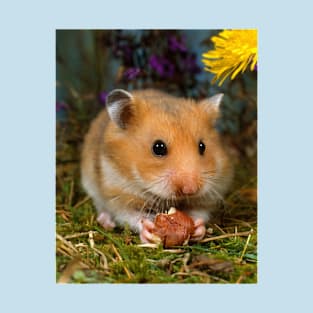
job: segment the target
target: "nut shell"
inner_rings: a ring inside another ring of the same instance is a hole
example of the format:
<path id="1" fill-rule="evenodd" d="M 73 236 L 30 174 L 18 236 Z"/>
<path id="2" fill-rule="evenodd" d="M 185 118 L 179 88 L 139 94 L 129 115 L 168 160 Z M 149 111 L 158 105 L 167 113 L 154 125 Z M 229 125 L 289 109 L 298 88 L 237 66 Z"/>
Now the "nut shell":
<path id="1" fill-rule="evenodd" d="M 193 233 L 195 228 L 194 223 L 191 217 L 180 211 L 172 207 L 167 214 L 162 213 L 156 215 L 154 223 L 155 225 L 155 229 L 153 233 L 160 238 L 162 242 L 164 247 L 168 248 L 169 247 L 187 244 L 190 237 Z"/>

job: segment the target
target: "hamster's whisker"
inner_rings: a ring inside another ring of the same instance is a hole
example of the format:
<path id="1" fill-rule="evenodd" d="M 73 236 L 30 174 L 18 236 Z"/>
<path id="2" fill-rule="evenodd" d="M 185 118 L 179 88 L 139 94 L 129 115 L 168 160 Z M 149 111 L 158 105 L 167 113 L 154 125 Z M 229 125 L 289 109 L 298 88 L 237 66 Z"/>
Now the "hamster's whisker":
<path id="1" fill-rule="evenodd" d="M 139 209 L 141 215 L 147 215 L 147 217 L 150 215 L 151 211 L 151 209 L 149 205 L 149 210 L 147 211 L 145 210 L 146 208 L 147 203 L 151 202 L 151 198 L 147 198 L 146 200 L 141 207 L 140 210 Z"/>
<path id="2" fill-rule="evenodd" d="M 214 200 L 214 198 L 215 198 L 219 200 L 222 200 L 223 198 L 219 191 L 217 189 L 218 185 L 217 187 L 216 181 L 215 183 L 213 180 L 207 182 L 210 188 L 209 190 L 210 194 Z"/>
<path id="3" fill-rule="evenodd" d="M 146 215 L 148 218 L 152 213 L 154 211 L 158 211 L 158 207 L 161 200 L 157 195 L 153 195 L 153 193 L 149 198 L 148 196 L 146 200 L 140 209 L 140 211 L 142 215 Z"/>

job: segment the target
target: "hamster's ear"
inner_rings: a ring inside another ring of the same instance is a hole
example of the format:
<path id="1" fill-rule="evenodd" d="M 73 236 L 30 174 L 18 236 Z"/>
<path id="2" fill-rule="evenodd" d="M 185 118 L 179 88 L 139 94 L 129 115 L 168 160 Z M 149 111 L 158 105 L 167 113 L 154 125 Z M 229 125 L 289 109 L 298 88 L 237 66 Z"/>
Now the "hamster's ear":
<path id="1" fill-rule="evenodd" d="M 223 93 L 219 93 L 207 99 L 202 100 L 200 103 L 200 105 L 204 107 L 205 111 L 210 112 L 210 113 L 216 111 L 214 112 L 219 112 L 221 102 L 224 95 Z"/>
<path id="2" fill-rule="evenodd" d="M 115 89 L 108 94 L 106 100 L 106 106 L 110 119 L 120 127 L 120 128 L 125 129 L 129 121 L 133 114 L 132 110 L 132 106 L 133 96 L 128 92 L 122 89 Z"/>

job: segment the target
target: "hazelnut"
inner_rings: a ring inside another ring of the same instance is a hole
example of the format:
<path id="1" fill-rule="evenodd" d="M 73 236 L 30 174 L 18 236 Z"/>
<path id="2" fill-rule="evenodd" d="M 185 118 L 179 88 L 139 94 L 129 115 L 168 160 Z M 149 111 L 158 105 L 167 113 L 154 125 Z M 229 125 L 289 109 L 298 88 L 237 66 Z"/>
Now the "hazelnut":
<path id="1" fill-rule="evenodd" d="M 155 229 L 153 233 L 158 237 L 166 248 L 174 246 L 187 244 L 191 235 L 193 234 L 194 230 L 194 223 L 191 217 L 190 217 L 181 211 L 171 207 L 167 214 L 162 213 L 156 215 L 154 223 L 155 225 Z"/>

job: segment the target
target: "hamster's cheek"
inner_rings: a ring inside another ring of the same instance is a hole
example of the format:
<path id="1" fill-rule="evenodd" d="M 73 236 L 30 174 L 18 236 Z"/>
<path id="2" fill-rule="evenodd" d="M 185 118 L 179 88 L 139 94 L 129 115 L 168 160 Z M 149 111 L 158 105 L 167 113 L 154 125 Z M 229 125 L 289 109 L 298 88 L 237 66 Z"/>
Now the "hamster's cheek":
<path id="1" fill-rule="evenodd" d="M 167 198 L 171 196 L 172 192 L 167 173 L 157 170 L 148 169 L 144 170 L 133 165 L 132 172 L 133 178 L 136 182 L 136 183 L 140 185 L 141 189 L 163 198 Z"/>

